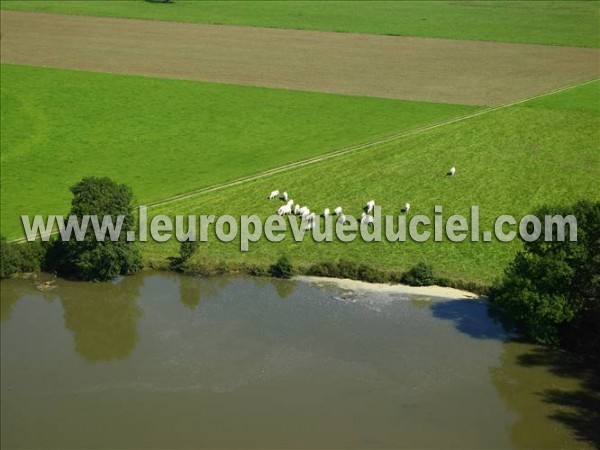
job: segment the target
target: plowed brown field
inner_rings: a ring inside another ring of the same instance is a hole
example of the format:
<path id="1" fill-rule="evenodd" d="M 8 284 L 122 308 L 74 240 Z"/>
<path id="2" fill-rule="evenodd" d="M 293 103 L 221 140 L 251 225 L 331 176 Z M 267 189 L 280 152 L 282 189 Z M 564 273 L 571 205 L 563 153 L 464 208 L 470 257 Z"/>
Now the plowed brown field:
<path id="1" fill-rule="evenodd" d="M 462 104 L 498 105 L 542 93 L 568 85 L 600 77 L 600 49 L 578 48 L 370 35 L 176 23 L 1 11 L 1 61 L 10 63 L 238 84 L 311 91 Z"/>

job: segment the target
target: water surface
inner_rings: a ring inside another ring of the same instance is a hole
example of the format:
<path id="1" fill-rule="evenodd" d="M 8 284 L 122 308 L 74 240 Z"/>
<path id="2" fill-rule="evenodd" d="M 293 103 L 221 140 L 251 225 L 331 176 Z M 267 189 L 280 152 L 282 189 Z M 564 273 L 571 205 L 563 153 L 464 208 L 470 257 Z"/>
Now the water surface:
<path id="1" fill-rule="evenodd" d="M 576 419 L 581 409 L 552 398 L 548 393 L 593 395 L 577 372 L 557 372 L 540 348 L 507 341 L 503 330 L 488 318 L 485 303 L 472 300 L 447 300 L 379 293 L 354 293 L 300 282 L 228 277 L 207 280 L 162 273 L 148 273 L 109 283 L 94 284 L 59 281 L 55 291 L 37 292 L 28 280 L 2 281 L 1 336 L 1 404 L 2 446 L 6 448 L 192 448 L 208 447 L 347 448 L 532 448 L 585 448 L 593 432 Z"/>

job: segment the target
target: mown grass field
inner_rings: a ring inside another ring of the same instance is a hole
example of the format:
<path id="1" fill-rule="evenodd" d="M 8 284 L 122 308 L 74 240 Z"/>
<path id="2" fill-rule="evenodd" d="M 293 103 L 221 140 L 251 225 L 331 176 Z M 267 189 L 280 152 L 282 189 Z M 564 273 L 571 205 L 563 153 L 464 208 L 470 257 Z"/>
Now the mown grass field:
<path id="1" fill-rule="evenodd" d="M 65 1 L 39 0 L 35 1 L 1 1 L 1 7 L 5 9 L 73 14 L 218 24 L 243 25 L 267 27 L 442 38 L 512 42 L 592 47 L 600 47 L 600 3 L 592 1 L 460 1 L 368 1 L 352 2 L 351 7 L 340 7 L 340 2 L 284 1 L 230 1 L 226 2 L 177 0 L 174 4 L 153 4 L 142 0 L 124 1 Z"/>
<path id="2" fill-rule="evenodd" d="M 70 199 L 69 187 L 86 175 L 107 176 L 132 186 L 140 204 L 155 201 L 180 193 L 220 183 L 316 155 L 473 111 L 474 107 L 299 92 L 218 84 L 138 77 L 10 65 L 1 65 L 1 95 L 2 233 L 9 238 L 22 237 L 20 214 L 61 214 L 67 212 Z"/>
<path id="3" fill-rule="evenodd" d="M 307 205 L 315 211 L 342 205 L 347 213 L 358 215 L 366 202 L 373 197 L 384 209 L 384 214 L 396 214 L 406 201 L 412 204 L 411 214 L 423 213 L 433 217 L 433 205 L 443 205 L 445 218 L 455 213 L 468 216 L 470 205 L 479 205 L 481 209 L 481 230 L 492 229 L 495 218 L 502 214 L 512 214 L 518 219 L 544 204 L 568 204 L 583 199 L 600 200 L 600 81 L 570 90 L 404 138 L 396 143 L 368 150 L 217 192 L 181 201 L 162 208 L 153 208 L 151 213 L 182 214 L 257 214 L 264 218 L 273 213 L 282 202 L 265 200 L 271 189 L 287 190 L 295 201 Z M 406 269 L 420 261 L 430 263 L 445 276 L 487 283 L 499 275 L 521 245 L 516 241 L 509 244 L 497 242 L 428 243 L 366 243 L 358 240 L 352 243 L 316 243 L 309 239 L 298 245 L 289 238 L 276 245 L 265 240 L 251 245 L 248 253 L 240 253 L 239 242 L 219 243 L 213 234 L 207 243 L 201 243 L 197 261 L 211 265 L 224 261 L 232 267 L 256 263 L 266 265 L 272 263 L 282 254 L 287 254 L 295 265 L 304 265 L 341 258 L 366 263 L 381 269 Z M 177 242 L 172 241 L 165 244 L 147 243 L 142 247 L 147 260 L 162 261 L 178 252 Z M 446 173 L 451 164 L 457 167 L 456 177 L 447 177 Z"/>

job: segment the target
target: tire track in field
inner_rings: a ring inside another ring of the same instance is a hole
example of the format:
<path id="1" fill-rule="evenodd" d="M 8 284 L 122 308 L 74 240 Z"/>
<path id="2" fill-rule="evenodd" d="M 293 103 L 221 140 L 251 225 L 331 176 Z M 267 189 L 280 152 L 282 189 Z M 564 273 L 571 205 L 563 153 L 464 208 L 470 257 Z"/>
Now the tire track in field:
<path id="1" fill-rule="evenodd" d="M 452 124 L 461 122 L 493 112 L 522 104 L 540 98 L 566 91 L 598 81 L 598 78 L 567 86 L 538 95 L 502 105 L 485 108 L 471 113 L 412 129 L 404 132 L 391 135 L 375 140 L 340 149 L 314 157 L 295 162 L 289 163 L 254 174 L 239 178 L 226 182 L 174 195 L 161 200 L 145 203 L 148 209 L 167 205 L 182 200 L 225 189 L 285 172 L 371 148 L 392 143 L 406 137 L 423 133 Z M 14 239 L 8 242 L 21 243 L 26 242 L 26 237 Z M 55 230 L 50 234 L 55 236 L 59 232 Z"/>
<path id="2" fill-rule="evenodd" d="M 373 147 L 394 142 L 402 138 L 422 133 L 448 125 L 460 122 L 492 112 L 514 106 L 543 97 L 572 89 L 598 81 L 598 78 L 584 82 L 564 87 L 546 93 L 498 106 L 484 108 L 474 112 L 408 130 L 404 132 L 391 135 L 375 140 L 347 147 L 296 162 L 289 163 L 251 175 L 239 178 L 225 183 L 213 185 L 179 194 L 154 202 L 149 202 L 146 206 L 150 207 L 163 206 L 181 200 L 227 188 L 266 177 L 327 160 Z"/>

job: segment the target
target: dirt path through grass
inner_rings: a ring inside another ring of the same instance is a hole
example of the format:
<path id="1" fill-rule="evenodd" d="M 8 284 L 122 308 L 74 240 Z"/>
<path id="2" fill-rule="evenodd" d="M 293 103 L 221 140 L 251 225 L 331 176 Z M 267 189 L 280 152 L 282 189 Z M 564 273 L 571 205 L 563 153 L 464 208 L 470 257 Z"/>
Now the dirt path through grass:
<path id="1" fill-rule="evenodd" d="M 600 50 L 596 49 L 355 34 L 193 24 L 20 12 L 3 10 L 1 14 L 1 60 L 10 63 L 227 83 L 321 92 L 473 105 L 499 105 L 598 77 L 600 70 Z"/>

